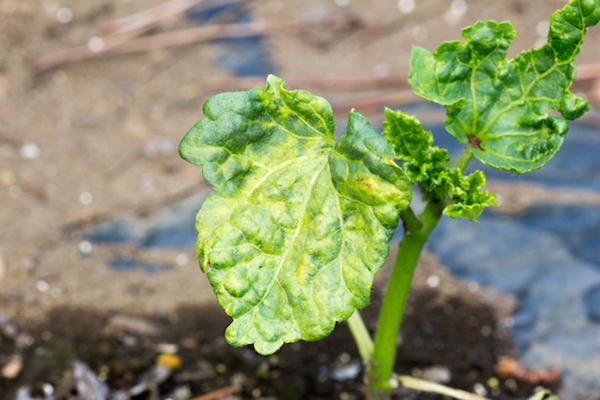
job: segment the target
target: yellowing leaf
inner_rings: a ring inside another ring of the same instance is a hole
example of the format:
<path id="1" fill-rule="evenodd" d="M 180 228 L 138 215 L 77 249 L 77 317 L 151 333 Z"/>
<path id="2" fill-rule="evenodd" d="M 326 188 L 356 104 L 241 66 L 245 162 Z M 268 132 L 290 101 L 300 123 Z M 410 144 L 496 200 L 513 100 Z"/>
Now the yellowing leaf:
<path id="1" fill-rule="evenodd" d="M 207 273 L 220 304 L 234 320 L 225 333 L 228 343 L 238 346 L 252 344 L 260 354 L 274 353 L 283 343 L 301 340 L 317 341 L 329 334 L 337 322 L 347 319 L 355 309 L 368 306 L 373 276 L 386 259 L 389 242 L 397 225 L 400 213 L 407 207 L 412 195 L 409 179 L 393 161 L 396 157 L 394 150 L 381 135 L 377 134 L 360 114 L 351 111 L 346 131 L 336 143 L 333 136 L 334 123 L 330 105 L 323 99 L 304 91 L 285 91 L 281 79 L 270 75 L 265 89 L 215 95 L 204 104 L 205 118 L 198 122 L 185 137 L 180 146 L 181 157 L 203 167 L 204 178 L 215 187 L 197 215 L 198 252 L 201 265 Z"/>

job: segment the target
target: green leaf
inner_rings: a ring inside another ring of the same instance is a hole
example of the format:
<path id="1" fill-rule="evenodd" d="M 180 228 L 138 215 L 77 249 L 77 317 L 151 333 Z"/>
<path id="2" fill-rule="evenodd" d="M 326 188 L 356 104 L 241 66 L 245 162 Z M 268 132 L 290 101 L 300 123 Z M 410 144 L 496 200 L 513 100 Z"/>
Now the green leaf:
<path id="1" fill-rule="evenodd" d="M 195 164 L 203 166 L 204 177 L 215 187 L 197 215 L 199 260 L 213 287 L 219 303 L 234 320 L 225 333 L 228 343 L 237 346 L 252 344 L 260 354 L 272 354 L 286 342 L 319 340 L 329 334 L 337 322 L 347 319 L 355 309 L 368 305 L 373 277 L 386 258 L 389 242 L 397 225 L 400 213 L 407 207 L 412 195 L 409 179 L 394 162 L 395 152 L 360 114 L 351 111 L 346 131 L 336 143 L 334 139 L 334 123 L 330 105 L 323 99 L 304 91 L 287 91 L 282 88 L 283 80 L 269 75 L 266 90 L 258 88 L 243 92 L 220 94 L 209 99 L 204 106 L 205 118 L 198 122 L 184 138 L 180 146 L 181 157 Z"/>
<path id="2" fill-rule="evenodd" d="M 433 137 L 432 133 L 424 130 L 419 120 L 416 116 L 411 116 L 403 112 L 386 109 L 385 112 L 386 119 L 383 125 L 384 128 L 383 135 L 394 148 L 396 152 L 397 159 L 405 162 L 403 167 L 412 182 L 420 182 L 427 178 L 427 173 L 426 169 L 429 164 L 425 160 L 433 143 Z"/>
<path id="3" fill-rule="evenodd" d="M 568 125 L 564 119 L 547 115 L 552 109 L 560 112 L 565 119 L 576 119 L 589 109 L 587 102 L 568 91 L 577 74 L 572 62 L 580 49 L 587 27 L 594 25 L 600 20 L 600 0 L 572 0 L 564 9 L 556 12 L 551 18 L 548 43 L 538 49 L 520 53 L 512 60 L 506 60 L 506 51 L 516 35 L 511 23 L 479 22 L 463 30 L 464 45 L 457 41 L 444 43 L 432 54 L 422 48 L 414 47 L 409 80 L 417 95 L 445 106 L 447 110 L 446 128 L 462 144 L 470 144 L 472 153 L 481 161 L 493 167 L 519 173 L 524 173 L 539 168 L 555 154 L 562 144 Z"/>
<path id="4" fill-rule="evenodd" d="M 414 160 L 420 162 L 424 159 L 433 143 L 433 136 L 431 132 L 424 130 L 419 120 L 416 116 L 412 116 L 400 111 L 394 111 L 386 108 L 385 113 L 386 120 L 383 124 L 384 130 L 383 135 L 394 148 L 398 159 L 405 161 L 409 161 Z"/>
<path id="5" fill-rule="evenodd" d="M 460 170 L 451 168 L 451 160 L 446 150 L 433 147 L 433 134 L 424 130 L 418 118 L 399 111 L 386 110 L 386 120 L 383 125 L 384 129 L 383 136 L 393 145 L 397 155 L 397 159 L 405 162 L 402 166 L 412 182 L 418 182 L 425 201 L 448 204 L 444 209 L 444 214 L 454 218 L 464 217 L 475 221 L 486 206 L 496 206 L 495 196 L 481 189 L 487 182 L 483 172 L 477 171 L 467 177 L 463 176 Z"/>

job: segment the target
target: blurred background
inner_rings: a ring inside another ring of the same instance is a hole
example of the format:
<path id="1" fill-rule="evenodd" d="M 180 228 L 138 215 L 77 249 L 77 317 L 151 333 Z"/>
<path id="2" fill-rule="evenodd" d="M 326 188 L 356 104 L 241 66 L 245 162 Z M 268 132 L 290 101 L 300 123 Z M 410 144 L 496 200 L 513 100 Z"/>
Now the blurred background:
<path id="1" fill-rule="evenodd" d="M 385 106 L 416 114 L 436 134 L 436 145 L 448 147 L 454 156 L 461 149 L 443 129 L 444 110 L 421 102 L 406 83 L 412 44 L 432 51 L 444 40 L 460 40 L 461 29 L 481 19 L 511 20 L 518 33 L 509 55 L 544 44 L 551 14 L 566 3 L 562 0 L 394 0 L 386 1 L 354 0 L 120 0 L 78 1 L 0 0 L 0 373 L 0 399 L 24 395 L 40 398 L 93 398 L 68 390 L 83 375 L 98 396 L 132 396 L 136 398 L 190 398 L 228 387 L 233 389 L 216 395 L 241 398 L 362 398 L 356 352 L 351 341 L 329 347 L 337 351 L 320 359 L 321 344 L 306 344 L 307 368 L 295 366 L 298 348 L 283 351 L 281 360 L 256 356 L 251 349 L 227 349 L 221 336 L 229 320 L 218 308 L 208 281 L 199 270 L 195 253 L 194 216 L 211 188 L 202 178 L 201 169 L 180 160 L 176 149 L 183 135 L 202 117 L 202 103 L 213 94 L 262 86 L 269 72 L 286 79 L 288 89 L 303 88 L 331 100 L 340 132 L 351 107 L 368 116 L 379 131 Z M 484 214 L 479 223 L 445 220 L 431 240 L 411 301 L 413 315 L 438 315 L 431 321 L 410 316 L 403 329 L 404 346 L 399 367 L 409 371 L 431 371 L 438 380 L 492 397 L 531 395 L 536 385 L 553 386 L 567 399 L 600 399 L 600 97 L 600 28 L 590 29 L 575 66 L 580 70 L 572 91 L 590 101 L 593 109 L 571 128 L 562 151 L 542 170 L 520 177 L 485 169 L 490 181 L 488 189 L 498 194 L 500 206 Z M 144 378 L 143 373 L 158 366 L 167 368 L 165 380 Z M 335 330 L 339 341 L 348 339 L 345 326 Z M 139 393 L 130 390 L 145 379 L 151 382 Z M 83 361 L 90 369 L 73 370 L 75 360 Z M 366 311 L 373 329 L 377 310 Z M 279 377 L 285 389 L 273 389 Z M 464 309 L 454 315 L 455 302 Z M 374 289 L 374 304 L 382 290 Z M 462 323 L 469 314 L 476 322 Z"/>

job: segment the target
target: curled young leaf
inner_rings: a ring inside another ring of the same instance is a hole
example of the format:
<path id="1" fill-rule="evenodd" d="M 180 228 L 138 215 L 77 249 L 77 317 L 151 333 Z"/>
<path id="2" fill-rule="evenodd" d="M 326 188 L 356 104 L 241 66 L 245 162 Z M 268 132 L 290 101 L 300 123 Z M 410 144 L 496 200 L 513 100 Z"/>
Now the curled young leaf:
<path id="1" fill-rule="evenodd" d="M 433 137 L 431 133 L 424 130 L 418 118 L 399 111 L 394 111 L 387 109 L 383 135 L 394 147 L 397 154 L 397 159 L 404 162 L 402 167 L 413 182 L 418 182 L 424 200 L 447 204 L 444 210 L 444 214 L 454 218 L 464 217 L 475 221 L 486 206 L 496 206 L 495 195 L 481 189 L 487 182 L 482 171 L 476 171 L 470 175 L 465 177 L 460 170 L 451 168 L 451 161 L 446 150 L 433 146 Z"/>
<path id="2" fill-rule="evenodd" d="M 304 91 L 287 91 L 282 88 L 283 80 L 269 75 L 266 90 L 258 88 L 243 92 L 219 94 L 209 99 L 204 106 L 205 118 L 198 122 L 184 138 L 180 146 L 181 157 L 197 165 L 203 165 L 203 176 L 215 187 L 197 215 L 198 249 L 200 264 L 206 272 L 220 304 L 234 320 L 225 333 L 228 343 L 238 346 L 252 344 L 260 354 L 272 354 L 284 343 L 302 339 L 313 341 L 329 335 L 336 322 L 348 319 L 355 309 L 365 307 L 369 302 L 371 285 L 375 273 L 384 262 L 388 253 L 388 243 L 397 225 L 400 213 L 407 207 L 412 195 L 410 182 L 403 171 L 394 163 L 395 153 L 383 137 L 373 130 L 366 119 L 356 112 L 350 112 L 347 130 L 336 143 L 333 136 L 334 122 L 330 105 L 323 99 Z"/>
<path id="3" fill-rule="evenodd" d="M 587 27 L 594 25 L 600 20 L 600 0 L 571 0 L 565 8 L 556 12 L 551 18 L 548 42 L 539 49 L 519 53 L 513 60 L 506 60 L 506 51 L 516 35 L 511 23 L 479 22 L 463 30 L 464 45 L 458 41 L 443 43 L 433 54 L 422 48 L 414 47 L 409 80 L 417 95 L 445 106 L 447 110 L 446 128 L 462 144 L 470 144 L 472 153 L 481 161 L 493 167 L 519 173 L 524 173 L 539 168 L 553 156 L 563 143 L 562 135 L 568 130 L 568 123 L 564 119 L 547 114 L 553 109 L 560 112 L 565 119 L 579 118 L 589 108 L 587 102 L 568 91 L 576 76 L 576 71 L 572 63 L 581 46 Z"/>
<path id="4" fill-rule="evenodd" d="M 451 203 L 446 206 L 443 212 L 444 214 L 453 218 L 459 218 L 461 217 L 476 221 L 479 216 L 485 207 L 492 206 L 496 206 L 496 196 L 490 192 L 482 190 L 487 181 L 482 171 L 476 171 L 468 176 L 462 176 L 458 170 L 452 171 L 454 186 L 454 195 Z"/>

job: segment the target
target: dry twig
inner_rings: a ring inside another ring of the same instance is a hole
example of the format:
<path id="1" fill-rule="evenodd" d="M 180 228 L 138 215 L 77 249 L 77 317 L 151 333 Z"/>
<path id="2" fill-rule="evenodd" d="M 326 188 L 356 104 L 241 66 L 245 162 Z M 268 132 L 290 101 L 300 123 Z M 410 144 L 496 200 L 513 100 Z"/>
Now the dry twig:
<path id="1" fill-rule="evenodd" d="M 104 24 L 100 29 L 104 35 L 101 39 L 103 42 L 100 51 L 95 51 L 86 46 L 80 46 L 55 53 L 41 58 L 35 65 L 35 72 L 38 73 L 66 64 L 77 62 L 104 55 L 120 54 L 139 51 L 146 51 L 143 47 L 152 47 L 152 42 L 164 43 L 165 37 L 159 35 L 151 37 L 156 39 L 145 38 L 141 43 L 135 43 L 129 51 L 113 52 L 113 50 L 156 27 L 168 21 L 181 16 L 191 10 L 211 9 L 217 6 L 239 4 L 249 0 L 224 0 L 214 1 L 202 4 L 203 0 L 171 0 L 156 7 L 122 18 Z M 167 35 L 166 40 L 177 40 L 186 35 L 195 33 L 192 29 L 188 32 L 182 31 Z M 135 50 L 136 46 L 142 46 L 141 50 Z"/>
<path id="2" fill-rule="evenodd" d="M 125 17 L 105 23 L 99 28 L 104 36 L 115 35 L 120 35 L 132 32 L 145 32 L 165 22 L 170 19 L 184 14 L 204 1 L 205 0 L 172 0 L 161 4 L 153 8 Z"/>
<path id="3" fill-rule="evenodd" d="M 235 393 L 238 389 L 233 385 L 232 385 L 214 391 L 195 398 L 191 400 L 215 400 L 228 395 Z"/>
<path id="4" fill-rule="evenodd" d="M 94 52 L 87 46 L 81 46 L 56 53 L 42 58 L 34 65 L 37 73 L 62 65 L 101 56 L 109 56 L 148 51 L 223 38 L 239 38 L 278 34 L 294 34 L 309 27 L 300 24 L 286 23 L 263 23 L 254 22 L 250 23 L 243 23 L 205 26 L 134 39 L 135 32 L 114 37 L 107 37 L 101 50 Z"/>

